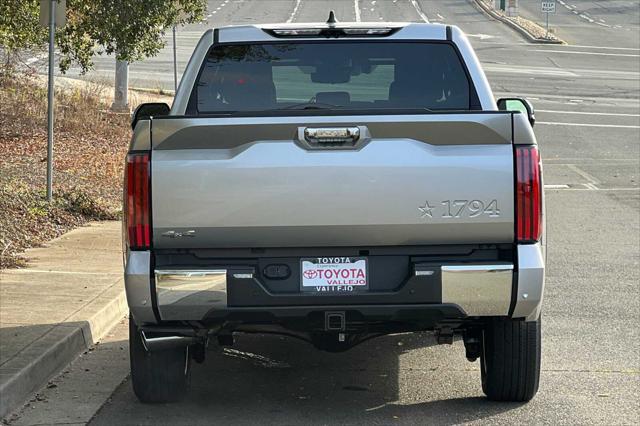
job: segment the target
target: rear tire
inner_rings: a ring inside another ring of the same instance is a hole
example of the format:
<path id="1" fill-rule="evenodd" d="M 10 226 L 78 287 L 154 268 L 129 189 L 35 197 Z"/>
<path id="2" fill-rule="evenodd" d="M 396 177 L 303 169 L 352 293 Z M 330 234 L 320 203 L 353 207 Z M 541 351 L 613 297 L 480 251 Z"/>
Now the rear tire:
<path id="1" fill-rule="evenodd" d="M 484 392 L 490 400 L 520 402 L 529 401 L 538 392 L 541 361 L 541 325 L 540 320 L 529 322 L 506 319 L 492 318 L 487 323 L 483 331 L 481 359 L 481 369 L 482 387 Z"/>
<path id="2" fill-rule="evenodd" d="M 184 398 L 188 390 L 190 382 L 190 359 L 187 346 L 150 352 L 144 346 L 141 335 L 132 317 L 129 318 L 129 333 L 131 378 L 134 392 L 141 402 L 150 403 L 175 402 Z"/>

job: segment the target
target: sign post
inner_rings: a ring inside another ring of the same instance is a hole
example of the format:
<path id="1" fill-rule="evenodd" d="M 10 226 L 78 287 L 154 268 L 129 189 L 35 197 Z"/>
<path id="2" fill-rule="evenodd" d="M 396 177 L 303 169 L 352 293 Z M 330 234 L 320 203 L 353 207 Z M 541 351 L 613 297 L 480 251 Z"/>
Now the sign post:
<path id="1" fill-rule="evenodd" d="M 172 32 L 173 52 L 173 58 L 174 78 L 174 97 L 177 90 L 177 56 L 176 35 L 176 27 L 174 24 Z"/>
<path id="2" fill-rule="evenodd" d="M 46 197 L 48 202 L 52 201 L 53 167 L 54 122 L 54 56 L 55 30 L 56 26 L 62 26 L 65 24 L 66 4 L 65 0 L 40 0 L 40 21 L 41 25 L 49 27 L 48 70 L 48 96 L 47 119 L 47 150 Z"/>
<path id="3" fill-rule="evenodd" d="M 556 12 L 556 1 L 554 0 L 552 1 L 542 1 L 541 6 L 541 8 L 542 12 L 546 14 L 546 38 L 549 38 L 549 15 L 551 14 L 555 14 Z"/>

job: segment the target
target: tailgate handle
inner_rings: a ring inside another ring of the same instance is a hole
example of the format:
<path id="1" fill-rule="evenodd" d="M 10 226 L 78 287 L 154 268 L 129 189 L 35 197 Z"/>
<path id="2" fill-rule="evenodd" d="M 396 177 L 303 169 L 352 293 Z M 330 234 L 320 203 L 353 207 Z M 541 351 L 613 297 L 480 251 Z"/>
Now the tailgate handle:
<path id="1" fill-rule="evenodd" d="M 352 127 L 338 127 L 316 128 L 308 127 L 304 129 L 304 136 L 306 141 L 313 144 L 333 144 L 346 143 L 353 144 L 360 139 L 360 131 L 359 127 L 354 126 Z"/>

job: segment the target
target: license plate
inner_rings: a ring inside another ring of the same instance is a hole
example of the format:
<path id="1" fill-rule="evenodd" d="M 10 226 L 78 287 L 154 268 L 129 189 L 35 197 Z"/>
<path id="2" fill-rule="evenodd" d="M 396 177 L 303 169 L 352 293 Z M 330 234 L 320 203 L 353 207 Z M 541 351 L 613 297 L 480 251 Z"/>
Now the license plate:
<path id="1" fill-rule="evenodd" d="M 301 291 L 321 294 L 330 293 L 351 293 L 360 291 L 364 291 L 368 289 L 368 280 L 367 259 L 362 257 L 322 257 L 318 258 L 307 258 L 301 259 Z"/>

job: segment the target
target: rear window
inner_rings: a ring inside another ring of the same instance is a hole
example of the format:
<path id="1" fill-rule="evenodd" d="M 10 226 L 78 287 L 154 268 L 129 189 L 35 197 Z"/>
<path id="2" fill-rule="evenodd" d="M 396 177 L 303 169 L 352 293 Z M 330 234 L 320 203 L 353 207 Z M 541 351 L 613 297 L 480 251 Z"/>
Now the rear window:
<path id="1" fill-rule="evenodd" d="M 219 45 L 212 48 L 201 71 L 190 105 L 193 113 L 194 106 L 200 114 L 219 113 L 306 110 L 385 110 L 389 111 L 424 110 L 440 111 L 447 110 L 470 110 L 472 103 L 472 90 L 465 70 L 453 46 L 449 43 L 409 42 L 311 42 Z"/>

